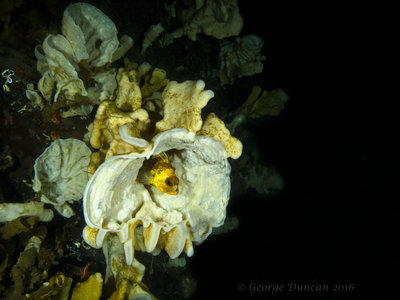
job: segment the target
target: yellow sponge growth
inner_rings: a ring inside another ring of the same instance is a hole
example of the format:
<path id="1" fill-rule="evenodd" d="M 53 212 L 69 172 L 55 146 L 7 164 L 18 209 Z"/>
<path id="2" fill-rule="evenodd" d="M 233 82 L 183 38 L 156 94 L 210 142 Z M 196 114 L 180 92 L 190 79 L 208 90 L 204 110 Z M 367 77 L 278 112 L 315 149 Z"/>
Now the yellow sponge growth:
<path id="1" fill-rule="evenodd" d="M 95 273 L 89 277 L 87 281 L 80 283 L 77 284 L 73 290 L 71 300 L 80 300 L 84 299 L 97 300 L 101 298 L 102 292 L 103 279 L 100 273 Z"/>
<path id="2" fill-rule="evenodd" d="M 94 122 L 89 127 L 89 131 L 91 132 L 90 141 L 91 144 L 94 148 L 106 151 L 105 160 L 115 155 L 131 153 L 135 150 L 135 146 L 126 143 L 120 138 L 119 131 L 119 127 L 126 124 L 130 124 L 127 128 L 130 136 L 136 137 L 140 138 L 143 131 L 146 130 L 149 123 L 150 122 L 148 114 L 145 110 L 141 108 L 129 113 L 127 112 L 123 112 L 117 108 L 115 103 L 111 101 L 103 101 L 98 108 Z"/>
<path id="3" fill-rule="evenodd" d="M 231 136 L 230 131 L 226 127 L 223 121 L 217 117 L 214 113 L 210 113 L 206 119 L 201 129 L 197 134 L 198 135 L 208 136 L 213 138 L 221 142 L 225 149 L 229 158 L 237 159 L 241 155 L 243 146 L 241 142 L 235 137 Z"/>
<path id="4" fill-rule="evenodd" d="M 117 76 L 118 87 L 117 89 L 115 102 L 117 107 L 123 111 L 128 111 L 132 112 L 141 107 L 142 99 L 137 72 L 134 70 L 130 70 L 128 71 L 123 68 L 119 68 Z"/>
<path id="5" fill-rule="evenodd" d="M 145 81 L 141 89 L 142 95 L 143 97 L 147 97 L 152 95 L 155 92 L 167 85 L 168 81 L 166 77 L 166 71 L 162 69 L 158 68 L 155 68 L 150 77 L 150 74 L 145 75 Z"/>
<path id="6" fill-rule="evenodd" d="M 215 96 L 211 90 L 204 90 L 205 85 L 204 81 L 201 80 L 197 81 L 186 81 L 182 83 L 178 83 L 174 81 L 169 82 L 162 94 L 162 102 L 164 109 L 164 119 L 156 123 L 156 129 L 160 132 L 175 128 L 184 128 L 190 132 L 196 133 L 202 127 L 201 111 L 207 104 L 210 99 Z"/>

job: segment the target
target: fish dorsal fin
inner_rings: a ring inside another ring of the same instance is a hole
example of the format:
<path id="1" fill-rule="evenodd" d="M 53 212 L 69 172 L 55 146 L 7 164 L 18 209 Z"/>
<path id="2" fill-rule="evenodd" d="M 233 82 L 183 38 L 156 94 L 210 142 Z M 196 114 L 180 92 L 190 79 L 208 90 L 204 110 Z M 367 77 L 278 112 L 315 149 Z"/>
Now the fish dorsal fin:
<path id="1" fill-rule="evenodd" d="M 169 162 L 169 160 L 167 154 L 164 152 L 162 152 L 154 156 L 156 157 L 156 158 L 160 160 L 165 162 Z"/>

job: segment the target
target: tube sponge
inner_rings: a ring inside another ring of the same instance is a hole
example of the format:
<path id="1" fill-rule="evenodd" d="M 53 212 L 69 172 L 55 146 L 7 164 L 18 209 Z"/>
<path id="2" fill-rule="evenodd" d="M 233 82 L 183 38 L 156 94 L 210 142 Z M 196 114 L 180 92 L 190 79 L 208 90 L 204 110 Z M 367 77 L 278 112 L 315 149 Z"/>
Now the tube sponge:
<path id="1" fill-rule="evenodd" d="M 0 203 L 0 222 L 6 222 L 14 220 L 22 216 L 37 216 L 41 221 L 48 222 L 52 220 L 53 216 L 53 211 L 50 209 L 45 209 L 43 203 L 39 202 L 32 201 L 27 203 Z"/>

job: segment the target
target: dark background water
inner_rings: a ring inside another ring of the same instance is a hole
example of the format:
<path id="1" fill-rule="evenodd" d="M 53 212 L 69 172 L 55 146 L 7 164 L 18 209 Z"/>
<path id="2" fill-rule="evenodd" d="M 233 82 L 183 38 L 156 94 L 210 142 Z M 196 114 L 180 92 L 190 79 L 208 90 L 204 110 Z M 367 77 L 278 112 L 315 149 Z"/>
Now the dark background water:
<path id="1" fill-rule="evenodd" d="M 256 121 L 248 125 L 261 149 L 265 159 L 277 167 L 286 182 L 282 194 L 270 197 L 261 197 L 252 192 L 232 197 L 227 211 L 239 217 L 240 227 L 228 236 L 211 239 L 197 248 L 192 263 L 196 272 L 204 279 L 199 281 L 199 289 L 202 295 L 227 295 L 243 299 L 263 298 L 346 299 L 362 299 L 370 295 L 384 296 L 398 294 L 394 289 L 396 268 L 395 231 L 399 215 L 392 205 L 394 199 L 398 199 L 396 174 L 399 166 L 396 149 L 392 144 L 392 129 L 398 127 L 385 99 L 375 97 L 364 76 L 372 76 L 375 69 L 366 67 L 365 38 L 369 31 L 368 20 L 360 20 L 355 29 L 353 21 L 358 13 L 343 7 L 313 7 L 267 4 L 261 9 L 252 4 L 242 3 L 241 10 L 245 26 L 243 32 L 256 33 L 265 39 L 265 70 L 261 77 L 254 76 L 248 80 L 263 80 L 268 86 L 283 88 L 291 97 L 278 119 Z M 320 284 L 327 285 L 328 292 L 299 292 L 300 284 L 306 289 L 317 289 Z M 267 285 L 282 286 L 275 296 Z"/>

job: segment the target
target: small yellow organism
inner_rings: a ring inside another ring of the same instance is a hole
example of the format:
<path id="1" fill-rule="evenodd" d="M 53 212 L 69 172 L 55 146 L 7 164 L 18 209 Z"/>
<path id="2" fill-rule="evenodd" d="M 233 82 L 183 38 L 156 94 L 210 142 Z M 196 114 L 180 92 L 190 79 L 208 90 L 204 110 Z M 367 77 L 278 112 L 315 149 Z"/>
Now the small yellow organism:
<path id="1" fill-rule="evenodd" d="M 137 181 L 143 184 L 152 185 L 154 186 L 162 192 L 172 195 L 178 195 L 178 188 L 179 180 L 176 176 L 173 168 L 169 161 L 168 157 L 166 153 L 162 152 L 162 153 L 153 156 L 149 159 L 145 161 L 137 176 Z"/>
<path id="2" fill-rule="evenodd" d="M 10 92 L 10 87 L 7 85 L 10 84 L 13 82 L 12 76 L 14 76 L 15 75 L 13 70 L 7 69 L 5 69 L 1 74 L 5 81 L 3 85 L 3 90 L 7 92 Z"/>

